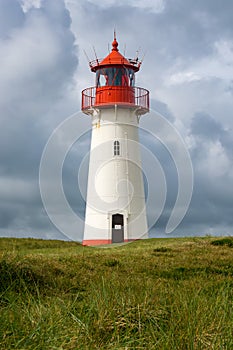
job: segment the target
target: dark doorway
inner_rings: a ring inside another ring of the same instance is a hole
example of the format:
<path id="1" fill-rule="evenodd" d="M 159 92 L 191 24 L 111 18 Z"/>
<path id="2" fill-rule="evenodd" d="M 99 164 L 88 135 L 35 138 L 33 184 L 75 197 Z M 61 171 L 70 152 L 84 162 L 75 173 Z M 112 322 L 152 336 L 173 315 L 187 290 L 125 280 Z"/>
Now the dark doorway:
<path id="1" fill-rule="evenodd" d="M 124 242 L 124 220 L 123 215 L 119 214 L 116 214 L 112 215 L 112 243 L 119 243 Z"/>

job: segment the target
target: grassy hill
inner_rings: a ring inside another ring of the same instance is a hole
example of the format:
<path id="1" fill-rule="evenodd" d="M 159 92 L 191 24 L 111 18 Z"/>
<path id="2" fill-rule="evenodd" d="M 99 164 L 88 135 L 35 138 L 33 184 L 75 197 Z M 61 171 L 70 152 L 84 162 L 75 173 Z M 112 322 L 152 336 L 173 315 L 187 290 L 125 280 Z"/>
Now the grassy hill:
<path id="1" fill-rule="evenodd" d="M 233 349 L 233 238 L 218 239 L 210 238 L 150 239 L 108 249 L 84 247 L 74 242 L 48 241 L 29 239 L 12 239 L 0 238 L 0 349 L 30 349 L 34 350 L 55 349 L 175 349 Z"/>

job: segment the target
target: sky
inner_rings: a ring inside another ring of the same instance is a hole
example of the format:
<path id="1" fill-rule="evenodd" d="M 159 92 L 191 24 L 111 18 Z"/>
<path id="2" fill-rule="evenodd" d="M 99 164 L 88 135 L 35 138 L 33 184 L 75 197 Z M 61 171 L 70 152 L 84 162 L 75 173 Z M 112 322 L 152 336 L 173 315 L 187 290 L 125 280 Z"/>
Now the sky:
<path id="1" fill-rule="evenodd" d="M 128 57 L 133 57 L 137 54 L 144 60 L 136 79 L 136 85 L 150 90 L 151 114 L 142 118 L 140 135 L 142 144 L 154 153 L 165 173 L 167 185 L 167 196 L 163 210 L 155 225 L 151 225 L 150 237 L 202 235 L 233 235 L 233 217 L 233 54 L 233 2 L 229 0 L 133 0 L 89 0 L 0 0 L 0 126 L 0 237 L 34 237 L 48 239 L 82 239 L 83 226 L 77 227 L 77 237 L 68 237 L 65 232 L 60 232 L 50 220 L 42 202 L 39 185 L 39 170 L 42 153 L 52 132 L 71 115 L 76 115 L 79 122 L 79 139 L 71 148 L 65 160 L 62 177 L 65 196 L 72 209 L 83 221 L 85 206 L 85 201 L 77 184 L 77 175 L 81 162 L 85 159 L 83 180 L 85 184 L 90 143 L 91 118 L 81 114 L 81 90 L 94 85 L 94 74 L 90 72 L 86 55 L 91 59 L 95 59 L 94 50 L 99 58 L 107 56 L 113 37 L 113 31 L 116 30 L 120 51 Z M 178 188 L 176 165 L 159 139 L 152 138 L 144 129 L 156 128 L 153 111 L 160 113 L 181 136 L 191 157 L 193 172 L 193 192 L 190 205 L 184 218 L 177 228 L 168 235 L 165 230 L 176 199 Z M 148 209 L 149 221 L 156 210 L 156 205 Z M 149 185 L 159 191 L 159 183 L 154 175 L 154 183 Z M 144 159 L 145 174 L 149 166 Z"/>

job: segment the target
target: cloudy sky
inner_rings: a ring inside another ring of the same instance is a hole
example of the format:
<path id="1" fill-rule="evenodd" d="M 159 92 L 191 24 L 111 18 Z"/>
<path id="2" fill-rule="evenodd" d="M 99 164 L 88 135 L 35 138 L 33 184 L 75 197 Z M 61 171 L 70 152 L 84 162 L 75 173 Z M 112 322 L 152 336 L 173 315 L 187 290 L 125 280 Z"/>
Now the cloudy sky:
<path id="1" fill-rule="evenodd" d="M 80 113 L 80 102 L 81 90 L 94 85 L 94 75 L 90 72 L 84 50 L 91 59 L 95 58 L 93 46 L 99 57 L 106 56 L 116 28 L 120 51 L 133 58 L 137 50 L 141 58 L 145 55 L 142 68 L 137 77 L 137 85 L 150 90 L 152 110 L 156 110 L 166 118 L 182 136 L 191 156 L 194 174 L 193 194 L 189 209 L 183 221 L 171 235 L 220 235 L 233 234 L 233 117 L 233 0 L 108 0 L 0 0 L 0 124 L 0 236 L 7 236 L 67 239 L 50 221 L 42 204 L 39 188 L 39 168 L 41 156 L 46 143 L 53 130 L 68 117 L 76 112 L 80 122 L 80 130 L 91 126 L 90 119 Z M 83 219 L 85 203 L 77 186 L 78 166 L 88 151 L 90 143 L 90 133 L 86 133 L 67 155 L 63 171 L 63 185 L 67 199 L 75 213 Z M 151 236 L 165 235 L 165 228 L 175 202 L 177 191 L 177 176 L 174 164 L 162 145 L 141 131 L 141 141 L 154 152 L 165 172 L 168 192 L 164 210 L 155 226 L 151 228 Z M 143 117 L 142 126 L 148 128 L 153 122 L 153 114 Z M 83 227 L 77 228 L 77 239 L 81 240 Z"/>

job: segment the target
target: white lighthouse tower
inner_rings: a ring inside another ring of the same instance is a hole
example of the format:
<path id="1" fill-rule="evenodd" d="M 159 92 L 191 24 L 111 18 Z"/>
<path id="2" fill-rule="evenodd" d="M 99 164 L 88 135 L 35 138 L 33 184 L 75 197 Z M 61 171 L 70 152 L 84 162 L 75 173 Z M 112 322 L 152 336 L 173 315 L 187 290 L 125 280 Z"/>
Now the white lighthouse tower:
<path id="1" fill-rule="evenodd" d="M 135 74 L 140 68 L 141 63 L 138 59 L 126 59 L 118 50 L 118 43 L 114 34 L 114 40 L 112 44 L 112 50 L 108 56 L 102 60 L 97 59 L 90 64 L 91 71 L 96 73 L 96 86 L 82 90 L 82 111 L 92 117 L 92 134 L 89 167 L 84 234 L 83 245 L 96 245 L 126 242 L 148 237 L 148 233 L 143 180 L 143 174 L 141 166 L 140 148 L 138 132 L 138 128 L 140 117 L 149 111 L 149 91 L 135 86 Z"/>

